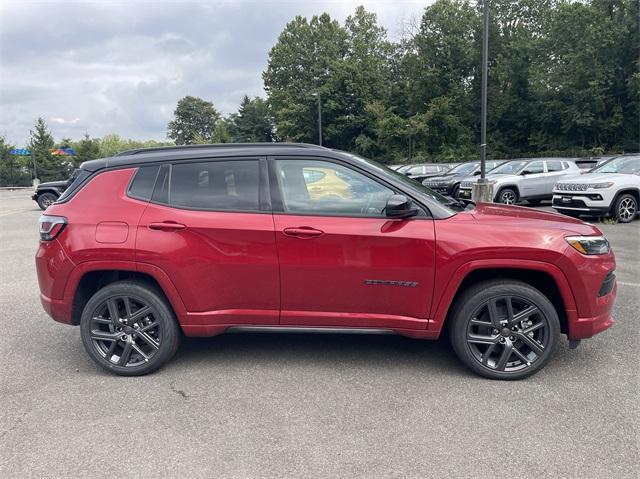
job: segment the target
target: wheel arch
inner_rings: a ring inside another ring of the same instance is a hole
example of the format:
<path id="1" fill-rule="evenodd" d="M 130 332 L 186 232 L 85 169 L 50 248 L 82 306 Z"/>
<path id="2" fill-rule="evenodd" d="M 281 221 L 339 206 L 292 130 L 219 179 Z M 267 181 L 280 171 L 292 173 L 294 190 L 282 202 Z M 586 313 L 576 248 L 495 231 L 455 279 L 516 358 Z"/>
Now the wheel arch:
<path id="1" fill-rule="evenodd" d="M 490 260 L 481 261 L 467 263 L 459 268 L 453 276 L 445 290 L 429 324 L 429 329 L 441 331 L 448 320 L 456 300 L 469 287 L 480 282 L 493 279 L 512 279 L 521 281 L 530 285 L 541 291 L 552 302 L 559 316 L 562 332 L 567 333 L 569 329 L 569 322 L 577 319 L 576 303 L 570 285 L 561 270 L 553 264 L 526 260 L 508 263 L 495 263 Z"/>
<path id="2" fill-rule="evenodd" d="M 617 202 L 620 197 L 624 194 L 630 194 L 634 196 L 639 206 L 640 206 L 640 189 L 631 187 L 626 187 L 617 192 L 616 193 L 611 203 L 610 209 L 613 213 Z"/>
<path id="3" fill-rule="evenodd" d="M 185 317 L 186 309 L 178 292 L 168 276 L 161 270 L 155 266 L 132 263 L 107 265 L 97 261 L 96 263 L 82 263 L 76 267 L 65 289 L 65 296 L 71 305 L 71 324 L 78 325 L 85 305 L 91 297 L 100 289 L 112 283 L 122 280 L 134 280 L 145 283 L 155 289 L 165 297 L 178 320 Z"/>

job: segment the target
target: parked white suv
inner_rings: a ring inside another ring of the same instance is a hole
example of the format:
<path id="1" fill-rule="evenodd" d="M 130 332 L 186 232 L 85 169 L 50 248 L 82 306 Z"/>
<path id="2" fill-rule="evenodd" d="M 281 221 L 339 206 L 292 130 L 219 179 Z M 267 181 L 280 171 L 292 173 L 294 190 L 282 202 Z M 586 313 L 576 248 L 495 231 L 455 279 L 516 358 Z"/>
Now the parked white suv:
<path id="1" fill-rule="evenodd" d="M 571 216 L 590 215 L 600 216 L 609 215 L 624 223 L 632 221 L 639 212 L 640 196 L 640 154 L 617 156 L 579 177 L 560 181 L 555 185 L 552 205 L 554 209 Z"/>
<path id="2" fill-rule="evenodd" d="M 550 200 L 552 197 L 554 184 L 564 178 L 580 175 L 580 169 L 574 161 L 563 158 L 540 158 L 536 159 L 522 159 L 508 161 L 488 172 L 487 179 L 494 183 L 495 202 L 507 204 L 515 204 L 525 199 L 532 204 L 537 204 L 542 200 Z M 472 185 L 477 182 L 477 177 L 468 177 L 460 183 L 459 198 L 471 198 Z"/>

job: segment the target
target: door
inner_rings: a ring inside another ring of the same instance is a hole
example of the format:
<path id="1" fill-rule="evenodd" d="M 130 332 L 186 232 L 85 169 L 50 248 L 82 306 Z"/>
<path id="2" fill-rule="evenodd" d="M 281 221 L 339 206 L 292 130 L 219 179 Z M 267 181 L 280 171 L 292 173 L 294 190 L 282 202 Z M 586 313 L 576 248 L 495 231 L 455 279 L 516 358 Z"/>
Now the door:
<path id="1" fill-rule="evenodd" d="M 215 160 L 168 165 L 161 170 L 152 198 L 139 223 L 136 247 L 137 262 L 149 263 L 161 268 L 176 286 L 188 312 L 189 324 L 217 325 L 222 324 L 277 324 L 279 315 L 279 276 L 272 217 L 266 187 L 266 160 L 254 159 Z"/>
<path id="2" fill-rule="evenodd" d="M 393 189 L 353 168 L 326 160 L 304 159 L 270 159 L 271 179 L 278 187 L 273 189 L 274 221 L 281 276 L 281 325 L 425 329 L 432 296 L 434 272 L 434 222 L 423 212 L 421 216 L 409 219 L 387 219 L 383 212 L 388 197 L 395 193 Z"/>
<path id="3" fill-rule="evenodd" d="M 545 194 L 545 185 L 549 180 L 546 176 L 543 161 L 533 161 L 528 164 L 521 173 L 522 177 L 520 184 L 520 196 L 523 198 L 540 196 Z"/>

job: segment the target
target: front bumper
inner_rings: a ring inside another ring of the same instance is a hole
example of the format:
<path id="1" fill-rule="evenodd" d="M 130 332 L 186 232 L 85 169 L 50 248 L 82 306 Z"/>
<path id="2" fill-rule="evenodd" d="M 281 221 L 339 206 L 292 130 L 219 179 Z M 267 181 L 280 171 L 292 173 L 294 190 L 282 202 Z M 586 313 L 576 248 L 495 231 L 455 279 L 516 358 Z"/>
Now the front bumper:
<path id="1" fill-rule="evenodd" d="M 32 200 L 37 201 L 38 199 L 38 194 L 36 193 L 34 193 L 31 197 Z"/>
<path id="2" fill-rule="evenodd" d="M 596 200 L 592 199 L 586 194 L 582 194 L 578 195 L 570 193 L 554 192 L 552 200 L 552 208 L 559 210 L 564 210 L 602 215 L 608 213 L 610 209 L 609 203 L 606 199 Z"/>

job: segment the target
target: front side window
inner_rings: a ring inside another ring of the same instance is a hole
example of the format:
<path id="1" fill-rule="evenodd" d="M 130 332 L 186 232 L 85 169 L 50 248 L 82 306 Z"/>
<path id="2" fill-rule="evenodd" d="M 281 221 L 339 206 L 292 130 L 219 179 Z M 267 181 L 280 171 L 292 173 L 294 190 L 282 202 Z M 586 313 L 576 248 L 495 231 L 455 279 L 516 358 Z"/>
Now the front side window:
<path id="1" fill-rule="evenodd" d="M 536 174 L 543 173 L 544 171 L 544 166 L 542 161 L 535 161 L 526 165 L 522 172 L 523 175 Z"/>
<path id="2" fill-rule="evenodd" d="M 197 163 L 181 163 L 172 165 L 168 191 L 168 203 L 172 206 L 207 210 L 254 211 L 259 211 L 259 162 L 255 160 L 233 160 L 231 161 L 213 161 Z"/>
<path id="3" fill-rule="evenodd" d="M 376 217 L 384 215 L 384 210 L 388 198 L 395 192 L 366 176 L 349 168 L 334 163 L 314 160 L 276 160 L 276 172 L 281 189 L 284 210 L 290 213 L 355 216 L 371 216 Z"/>
<path id="4" fill-rule="evenodd" d="M 490 172 L 493 174 L 508 174 L 513 175 L 519 173 L 522 169 L 527 163 L 527 161 L 517 160 L 515 161 L 509 161 L 497 167 Z"/>

